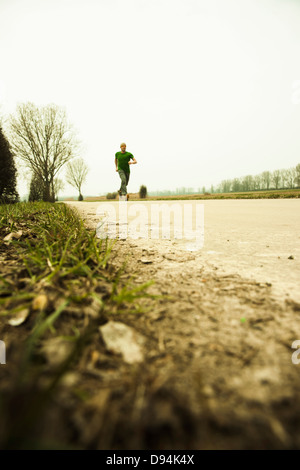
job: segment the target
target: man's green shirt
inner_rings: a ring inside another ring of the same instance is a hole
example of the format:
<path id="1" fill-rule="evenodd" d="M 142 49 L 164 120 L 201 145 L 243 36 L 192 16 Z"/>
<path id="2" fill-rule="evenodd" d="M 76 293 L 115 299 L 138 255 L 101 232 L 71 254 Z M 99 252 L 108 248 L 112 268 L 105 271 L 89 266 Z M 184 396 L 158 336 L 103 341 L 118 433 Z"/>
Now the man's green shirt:
<path id="1" fill-rule="evenodd" d="M 118 170 L 122 170 L 128 173 L 130 173 L 130 168 L 128 162 L 132 159 L 134 158 L 132 154 L 128 152 L 121 153 L 123 152 L 117 152 L 115 155 L 116 160 L 117 158 L 118 164 Z"/>

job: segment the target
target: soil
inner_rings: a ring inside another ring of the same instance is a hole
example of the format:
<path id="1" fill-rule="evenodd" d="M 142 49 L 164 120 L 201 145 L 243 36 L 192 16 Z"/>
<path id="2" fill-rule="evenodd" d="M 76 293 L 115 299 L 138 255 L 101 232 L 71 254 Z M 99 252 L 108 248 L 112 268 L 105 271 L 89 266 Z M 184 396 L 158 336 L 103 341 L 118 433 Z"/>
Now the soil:
<path id="1" fill-rule="evenodd" d="M 156 283 L 148 288 L 149 293 L 163 295 L 159 300 L 143 299 L 148 311 L 141 315 L 130 315 L 121 319 L 149 340 L 141 376 L 136 385 L 136 413 L 144 413 L 140 418 L 146 428 L 147 438 L 136 429 L 131 429 L 132 436 L 125 439 L 125 446 L 142 446 L 189 448 L 300 448 L 299 424 L 300 394 L 299 378 L 300 366 L 292 363 L 292 343 L 299 338 L 300 250 L 300 200 L 271 201 L 206 201 L 205 206 L 205 242 L 201 250 L 190 251 L 182 241 L 172 240 L 133 239 L 117 240 L 114 251 L 117 255 L 114 259 L 115 266 L 121 266 L 126 257 L 126 274 L 135 273 L 135 283 L 143 283 L 152 278 Z M 98 203 L 73 203 L 93 229 L 100 218 L 95 215 Z M 152 377 L 151 387 L 145 385 L 144 378 Z"/>
<path id="2" fill-rule="evenodd" d="M 100 322 L 120 321 L 134 329 L 143 339 L 143 361 L 131 364 L 125 362 L 122 356 L 107 350 L 100 332 L 87 346 L 77 365 L 63 379 L 42 420 L 28 431 L 28 435 L 41 436 L 44 448 L 74 447 L 93 449 L 300 449 L 300 365 L 292 363 L 292 343 L 300 337 L 299 268 L 300 200 L 277 201 L 205 201 L 205 235 L 203 248 L 195 249 L 183 240 L 167 239 L 117 239 L 112 251 L 109 269 L 123 268 L 121 278 L 137 286 L 151 280 L 155 282 L 145 290 L 157 298 L 142 297 L 139 302 L 141 311 L 125 305 L 122 313 L 107 312 Z M 87 311 L 67 311 L 54 325 L 58 334 L 70 335 L 70 322 L 80 328 L 81 323 L 86 323 Z M 96 214 L 99 203 L 69 203 L 80 212 L 89 227 L 96 228 L 100 218 Z M 26 334 L 26 329 L 4 327 L 5 340 L 16 346 Z M 28 406 L 23 390 L 17 413 L 24 402 Z M 46 373 L 51 370 L 51 363 L 43 366 Z M 13 410 L 19 398 L 15 396 L 11 406 Z M 58 295 L 58 291 L 48 292 L 47 296 Z M 110 288 L 99 284 L 98 291 Z M 39 386 L 47 379 L 41 375 Z M 2 385 L 9 387 L 9 377 Z"/>

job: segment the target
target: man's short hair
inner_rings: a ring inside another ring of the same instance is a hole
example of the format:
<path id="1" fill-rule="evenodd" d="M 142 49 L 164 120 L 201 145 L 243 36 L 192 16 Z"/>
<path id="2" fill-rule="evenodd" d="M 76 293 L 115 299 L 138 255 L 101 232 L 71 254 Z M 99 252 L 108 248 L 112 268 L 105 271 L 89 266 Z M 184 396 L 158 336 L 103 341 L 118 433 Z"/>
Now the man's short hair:
<path id="1" fill-rule="evenodd" d="M 124 144 L 126 147 L 126 142 L 125 144 L 124 142 L 120 144 L 120 149 Z"/>

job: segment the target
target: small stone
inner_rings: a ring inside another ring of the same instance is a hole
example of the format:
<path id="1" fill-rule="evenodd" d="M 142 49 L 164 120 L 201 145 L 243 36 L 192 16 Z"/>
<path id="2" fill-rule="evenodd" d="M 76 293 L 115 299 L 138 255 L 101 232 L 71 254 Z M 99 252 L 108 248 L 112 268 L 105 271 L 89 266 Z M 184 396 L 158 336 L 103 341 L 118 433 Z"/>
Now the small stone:
<path id="1" fill-rule="evenodd" d="M 49 364 L 51 366 L 55 367 L 60 365 L 64 361 L 65 361 L 71 352 L 74 346 L 72 342 L 62 339 L 64 338 L 54 337 L 56 338 L 51 338 L 45 341 L 44 342 L 41 348 L 41 351 L 44 356 Z"/>
<path id="2" fill-rule="evenodd" d="M 214 392 L 213 388 L 209 385 L 204 385 L 203 390 L 202 388 L 202 392 L 206 397 L 210 397 L 214 396 Z"/>
<path id="3" fill-rule="evenodd" d="M 140 261 L 145 264 L 150 264 L 154 261 L 148 259 L 142 258 L 141 257 Z"/>
<path id="4" fill-rule="evenodd" d="M 73 372 L 69 372 L 65 374 L 60 381 L 60 385 L 66 387 L 72 387 L 76 385 L 79 381 L 80 379 L 80 375 L 77 373 Z"/>
<path id="5" fill-rule="evenodd" d="M 295 256 L 291 255 L 287 258 L 293 260 L 295 258 L 293 257 Z"/>
<path id="6" fill-rule="evenodd" d="M 144 358 L 140 345 L 144 341 L 142 337 L 132 328 L 120 322 L 109 321 L 109 322 L 99 328 L 103 338 L 105 344 L 108 350 L 114 353 L 122 355 L 125 362 L 129 363 L 142 362 Z"/>

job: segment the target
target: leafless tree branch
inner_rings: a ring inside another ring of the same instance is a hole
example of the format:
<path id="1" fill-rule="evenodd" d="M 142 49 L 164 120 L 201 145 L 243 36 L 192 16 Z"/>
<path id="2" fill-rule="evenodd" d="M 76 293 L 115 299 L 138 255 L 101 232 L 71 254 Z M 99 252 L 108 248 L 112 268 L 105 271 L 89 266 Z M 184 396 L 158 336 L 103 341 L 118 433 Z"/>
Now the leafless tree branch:
<path id="1" fill-rule="evenodd" d="M 44 200 L 53 200 L 54 197 L 53 190 L 54 179 L 60 169 L 78 153 L 78 143 L 75 138 L 75 133 L 72 127 L 67 121 L 66 114 L 64 110 L 53 104 L 39 108 L 32 103 L 19 104 L 15 115 L 10 116 L 9 128 L 11 137 L 11 144 L 12 150 L 16 157 L 20 158 L 35 174 L 39 175 L 43 181 L 45 189 Z"/>

